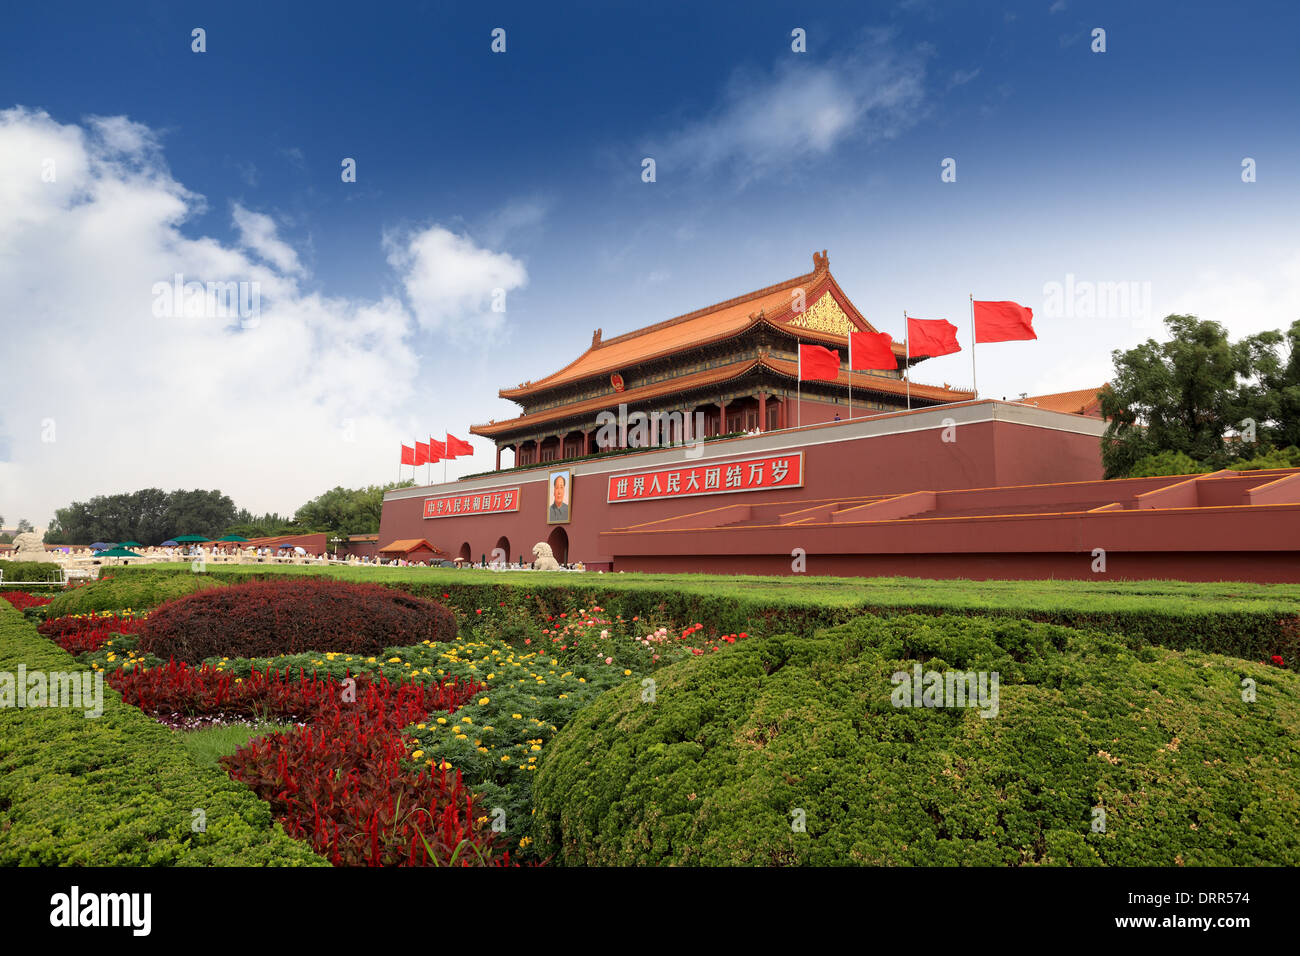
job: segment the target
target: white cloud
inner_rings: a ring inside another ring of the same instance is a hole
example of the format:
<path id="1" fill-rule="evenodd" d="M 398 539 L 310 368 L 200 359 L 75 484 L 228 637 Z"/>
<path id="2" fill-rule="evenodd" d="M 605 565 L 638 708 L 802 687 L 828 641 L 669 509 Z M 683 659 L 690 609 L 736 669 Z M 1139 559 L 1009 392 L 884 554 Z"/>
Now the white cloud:
<path id="1" fill-rule="evenodd" d="M 896 136 L 917 122 L 924 102 L 925 52 L 900 53 L 891 48 L 888 35 L 875 32 L 865 44 L 848 54 L 818 62 L 794 55 L 781 61 L 768 75 L 739 70 L 733 75 L 716 107 L 708 116 L 665 138 L 657 149 L 652 144 L 646 155 L 658 158 L 661 176 L 677 167 L 732 172 L 741 184 L 779 169 L 791 168 L 826 154 L 849 140 L 873 141 Z"/>
<path id="2" fill-rule="evenodd" d="M 508 305 L 507 293 L 527 285 L 527 272 L 521 262 L 509 255 L 480 247 L 470 239 L 435 224 L 425 229 L 384 238 L 389 262 L 401 275 L 406 296 L 422 328 L 440 331 L 452 338 L 467 339 L 500 329 L 506 312 L 494 309 L 494 305 Z"/>
<path id="3" fill-rule="evenodd" d="M 283 273 L 293 275 L 302 271 L 296 252 L 292 247 L 278 238 L 275 222 L 267 215 L 251 211 L 236 202 L 233 208 L 233 221 L 240 234 L 240 246 L 251 251 Z"/>
<path id="4" fill-rule="evenodd" d="M 311 278 L 270 217 L 235 205 L 236 244 L 184 233 L 181 227 L 204 203 L 170 176 L 153 132 L 124 118 L 96 118 L 82 125 L 58 123 L 45 113 L 18 108 L 0 111 L 0 341 L 4 342 L 5 398 L 0 404 L 0 498 L 5 516 L 45 525 L 56 507 L 101 494 L 147 487 L 219 488 L 251 510 L 288 510 L 331 487 L 393 480 L 398 438 L 444 426 L 459 429 L 472 411 L 447 402 L 431 422 L 426 387 L 454 360 L 439 355 L 421 362 L 417 319 L 399 297 L 342 298 L 303 288 Z M 435 227 L 411 239 L 409 282 L 421 309 L 448 319 L 478 295 L 483 282 L 521 286 L 527 277 L 515 260 L 456 241 L 440 241 L 454 256 L 436 291 L 427 284 L 431 260 L 441 263 L 439 230 Z M 257 283 L 262 312 L 251 324 L 233 316 L 155 315 L 156 283 L 170 283 L 177 272 L 187 281 Z M 54 160 L 55 181 L 42 180 L 46 160 Z"/>
<path id="5" fill-rule="evenodd" d="M 1300 317 L 1300 249 L 1260 264 L 1249 273 L 1208 270 L 1200 273 L 1165 303 L 1157 302 L 1156 315 L 1160 317 L 1170 314 L 1194 314 L 1200 319 L 1217 321 L 1226 327 L 1233 339 L 1271 329 L 1285 330 Z M 1163 324 L 1159 324 L 1159 331 L 1150 333 L 1159 340 L 1165 331 Z"/>

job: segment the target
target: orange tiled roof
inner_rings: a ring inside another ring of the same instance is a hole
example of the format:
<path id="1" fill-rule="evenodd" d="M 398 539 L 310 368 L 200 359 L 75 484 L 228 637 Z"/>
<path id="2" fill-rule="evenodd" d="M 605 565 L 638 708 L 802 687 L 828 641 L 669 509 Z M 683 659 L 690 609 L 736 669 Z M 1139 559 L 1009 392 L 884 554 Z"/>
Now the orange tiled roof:
<path id="1" fill-rule="evenodd" d="M 814 272 L 603 341 L 596 332 L 590 347 L 569 365 L 541 379 L 498 391 L 502 398 L 518 399 L 582 379 L 616 372 L 645 361 L 734 336 L 752 326 L 766 323 L 811 340 L 841 342 L 843 338 L 814 330 L 786 328 L 784 321 L 793 318 L 791 289 L 805 288 L 805 303 L 810 306 L 829 290 L 853 323 L 863 330 L 875 331 L 850 302 L 829 272 L 827 256 L 814 254 Z M 895 343 L 895 354 L 903 355 L 903 344 Z"/>
<path id="2" fill-rule="evenodd" d="M 760 366 L 795 381 L 797 377 L 797 363 L 765 355 L 755 359 L 748 359 L 627 390 L 621 393 L 602 395 L 539 412 L 489 424 L 471 426 L 470 433 L 490 438 L 519 428 L 544 424 L 569 417 L 609 410 L 613 399 L 629 405 L 733 380 Z M 852 372 L 852 384 L 855 389 L 870 390 L 901 397 L 907 394 L 907 386 L 904 381 L 862 372 Z M 943 402 L 969 401 L 975 393 L 950 388 L 912 383 L 911 390 L 912 397 Z M 850 383 L 848 370 L 841 370 L 837 383 L 846 386 Z"/>
<path id="3" fill-rule="evenodd" d="M 428 550 L 436 554 L 446 554 L 425 539 L 399 539 L 391 542 L 387 545 L 377 549 L 383 553 L 391 553 L 395 552 L 405 554 L 419 550 Z"/>
<path id="4" fill-rule="evenodd" d="M 851 371 L 841 367 L 836 383 L 847 386 L 851 382 L 853 389 L 872 390 L 898 396 L 909 395 L 909 386 L 904 380 L 883 377 L 860 371 Z M 975 398 L 975 392 L 943 386 L 936 386 L 911 382 L 910 393 L 912 397 L 947 403 L 969 401 Z M 793 379 L 797 379 L 798 367 L 795 361 L 767 358 L 764 363 L 770 368 Z"/>
<path id="5" fill-rule="evenodd" d="M 1098 393 L 1107 386 L 1104 384 L 1099 387 L 1029 397 L 1019 400 L 1025 404 L 1035 405 L 1046 410 L 1076 414 L 1097 418 L 1101 417 Z"/>

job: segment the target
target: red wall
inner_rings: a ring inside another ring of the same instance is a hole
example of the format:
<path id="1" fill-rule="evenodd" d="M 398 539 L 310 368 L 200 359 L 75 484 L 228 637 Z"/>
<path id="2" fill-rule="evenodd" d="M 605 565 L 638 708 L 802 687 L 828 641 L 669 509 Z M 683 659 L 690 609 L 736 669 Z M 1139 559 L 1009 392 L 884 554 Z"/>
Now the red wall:
<path id="1" fill-rule="evenodd" d="M 642 467 L 668 456 L 680 464 L 682 453 L 657 450 L 563 466 L 574 471 L 570 524 L 559 526 L 546 524 L 548 465 L 503 474 L 494 478 L 415 489 L 411 498 L 389 493 L 383 506 L 380 539 L 423 538 L 455 556 L 467 540 L 474 560 L 491 553 L 501 535 L 509 540 L 511 561 L 531 557 L 531 548 L 561 526 L 569 537 L 568 560 L 600 565 L 614 558 L 599 536 L 603 531 L 728 506 L 822 499 L 1053 481 L 1094 480 L 1101 478 L 1099 443 L 1101 424 L 1094 420 L 1003 403 L 983 401 L 785 430 L 756 437 L 705 443 L 702 461 L 725 460 L 761 454 L 805 454 L 804 488 L 610 504 L 605 501 L 608 474 Z M 428 496 L 520 487 L 520 511 L 507 514 L 423 519 L 421 502 Z"/>

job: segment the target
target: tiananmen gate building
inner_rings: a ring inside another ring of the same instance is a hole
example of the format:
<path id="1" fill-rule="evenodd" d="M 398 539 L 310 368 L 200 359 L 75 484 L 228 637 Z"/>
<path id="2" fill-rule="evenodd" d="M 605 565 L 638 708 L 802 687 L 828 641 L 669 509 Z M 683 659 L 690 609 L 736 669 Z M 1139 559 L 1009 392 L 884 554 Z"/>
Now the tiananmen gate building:
<path id="1" fill-rule="evenodd" d="M 443 484 L 400 489 L 385 494 L 378 548 L 384 554 L 411 542 L 470 561 L 531 562 L 533 545 L 545 541 L 561 563 L 582 562 L 589 570 L 900 575 L 979 578 L 1160 578 L 1300 581 L 1300 469 L 1103 481 L 1099 442 L 1105 430 L 1094 389 L 1009 402 L 977 398 L 971 391 L 909 380 L 920 360 L 895 343 L 899 371 L 848 372 L 845 352 L 850 331 L 875 331 L 840 288 L 822 251 L 810 273 L 613 338 L 595 329 L 590 346 L 560 371 L 498 392 L 521 406 L 519 416 L 470 429 L 496 444 L 496 471 Z M 798 347 L 805 342 L 840 352 L 841 370 L 835 381 L 799 381 Z M 513 453 L 514 465 L 501 468 L 501 452 Z"/>

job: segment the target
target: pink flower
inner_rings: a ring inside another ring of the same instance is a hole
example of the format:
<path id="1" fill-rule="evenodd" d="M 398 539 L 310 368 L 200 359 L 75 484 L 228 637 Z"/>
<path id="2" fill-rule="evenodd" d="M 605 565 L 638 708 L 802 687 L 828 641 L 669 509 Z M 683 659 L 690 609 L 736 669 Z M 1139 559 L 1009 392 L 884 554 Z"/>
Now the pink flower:
<path id="1" fill-rule="evenodd" d="M 612 664 L 612 657 L 605 657 L 605 662 L 607 665 Z"/>

